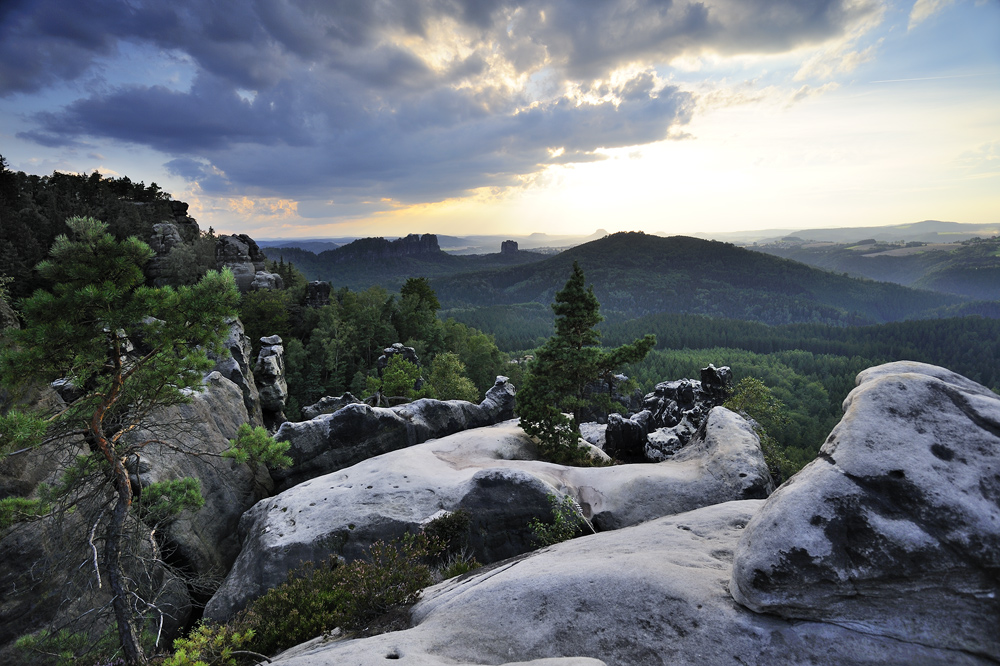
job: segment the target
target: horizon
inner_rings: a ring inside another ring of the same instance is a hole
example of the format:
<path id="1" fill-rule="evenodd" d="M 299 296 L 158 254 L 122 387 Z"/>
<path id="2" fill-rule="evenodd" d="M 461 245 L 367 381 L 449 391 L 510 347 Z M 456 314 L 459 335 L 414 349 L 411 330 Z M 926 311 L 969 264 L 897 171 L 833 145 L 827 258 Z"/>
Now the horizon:
<path id="1" fill-rule="evenodd" d="M 404 9 L 389 0 L 339 7 L 286 0 L 238 13 L 194 3 L 168 7 L 104 0 L 97 10 L 63 0 L 12 5 L 0 17 L 0 148 L 11 169 L 45 176 L 57 170 L 153 181 L 189 206 L 202 228 L 274 239 L 401 236 L 416 232 L 450 236 L 590 235 L 596 229 L 675 235 L 889 226 L 931 220 L 996 225 L 1000 215 L 1000 3 L 995 0 L 822 0 L 818 3 L 713 0 L 703 3 L 608 2 L 586 7 L 550 0 L 527 6 L 512 0 L 410 3 Z"/>

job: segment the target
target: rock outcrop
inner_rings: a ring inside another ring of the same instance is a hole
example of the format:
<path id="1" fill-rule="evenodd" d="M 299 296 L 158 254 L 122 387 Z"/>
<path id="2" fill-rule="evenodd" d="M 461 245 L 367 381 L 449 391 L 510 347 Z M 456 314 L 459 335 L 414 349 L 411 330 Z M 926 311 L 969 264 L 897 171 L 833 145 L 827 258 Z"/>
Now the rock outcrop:
<path id="1" fill-rule="evenodd" d="M 280 336 L 260 337 L 261 347 L 254 370 L 254 374 L 258 387 L 260 404 L 265 424 L 270 428 L 274 429 L 286 421 L 283 411 L 288 397 L 288 390 L 285 375 L 284 348 Z"/>
<path id="2" fill-rule="evenodd" d="M 722 404 L 728 396 L 732 379 L 731 368 L 724 366 L 716 369 L 712 364 L 701 370 L 701 380 L 685 379 L 661 382 L 643 400 L 643 410 L 626 418 L 617 414 L 609 414 L 606 436 L 606 453 L 625 462 L 655 462 L 669 459 L 683 449 L 699 429 L 705 418 L 713 408 Z"/>
<path id="3" fill-rule="evenodd" d="M 290 442 L 289 454 L 295 463 L 287 470 L 274 470 L 273 475 L 281 490 L 312 478 L 348 467 L 372 457 L 465 430 L 491 425 L 513 417 L 514 389 L 505 376 L 498 378 L 479 405 L 457 400 L 447 401 L 423 399 L 390 408 L 372 407 L 366 404 L 350 404 L 330 414 L 322 414 L 308 421 L 283 423 L 275 435 L 277 440 Z"/>
<path id="4" fill-rule="evenodd" d="M 437 236 L 433 234 L 410 234 L 405 237 L 390 241 L 381 237 L 362 238 L 330 251 L 323 253 L 324 258 L 336 263 L 359 260 L 379 261 L 430 254 L 441 254 Z"/>
<path id="5" fill-rule="evenodd" d="M 321 281 L 313 281 L 306 284 L 305 301 L 306 306 L 312 308 L 319 308 L 330 304 L 331 286 L 329 282 Z"/>
<path id="6" fill-rule="evenodd" d="M 243 402 L 248 414 L 249 422 L 255 426 L 263 425 L 263 416 L 260 403 L 259 393 L 255 380 L 251 364 L 252 347 L 250 339 L 245 333 L 244 325 L 237 317 L 229 322 L 229 333 L 223 345 L 229 352 L 229 356 L 210 356 L 216 363 L 214 369 L 238 386 L 243 396 Z"/>
<path id="7" fill-rule="evenodd" d="M 385 663 L 388 654 L 412 664 L 546 664 L 548 659 L 568 659 L 571 664 L 593 663 L 584 660 L 595 659 L 608 666 L 761 666 L 810 664 L 835 666 L 914 665 L 986 666 L 994 661 L 968 653 L 896 641 L 845 626 L 807 621 L 793 621 L 752 612 L 734 603 L 726 589 L 733 553 L 747 523 L 764 502 L 751 500 L 721 504 L 651 521 L 622 531 L 585 536 L 445 582 L 424 591 L 421 601 L 412 609 L 414 628 L 356 640 L 328 643 L 318 640 L 298 647 L 272 661 L 279 666 L 318 666 L 335 663 L 371 666 Z"/>
<path id="8" fill-rule="evenodd" d="M 302 408 L 302 414 L 305 420 L 310 420 L 324 414 L 331 414 L 351 404 L 357 404 L 362 402 L 352 394 L 348 392 L 340 396 L 328 396 L 321 398 L 318 402 Z"/>
<path id="9" fill-rule="evenodd" d="M 506 240 L 501 243 L 501 249 L 500 253 L 503 255 L 513 254 L 517 254 L 519 250 L 517 242 L 512 240 Z"/>
<path id="10" fill-rule="evenodd" d="M 383 354 L 379 356 L 376 362 L 376 368 L 380 377 L 391 359 L 395 356 L 399 356 L 420 368 L 420 360 L 413 347 L 407 347 L 398 342 L 390 346 L 383 349 Z"/>
<path id="11" fill-rule="evenodd" d="M 266 258 L 254 240 L 244 233 L 237 235 L 219 235 L 216 245 L 216 262 L 219 269 L 226 267 L 231 269 L 236 280 L 237 286 L 242 293 L 250 290 L 258 272 L 264 271 Z"/>
<path id="12" fill-rule="evenodd" d="M 250 291 L 265 290 L 279 290 L 284 289 L 284 285 L 282 277 L 278 274 L 264 271 L 257 271 L 250 285 Z"/>
<path id="13" fill-rule="evenodd" d="M 736 549 L 731 588 L 735 599 L 751 609 L 794 620 L 823 621 L 901 641 L 1000 658 L 1000 484 L 1000 396 L 947 369 L 903 361 L 870 369 L 859 374 L 858 385 L 845 400 L 845 415 L 824 444 L 819 457 L 781 487 L 748 526 Z"/>
<path id="14" fill-rule="evenodd" d="M 693 446 L 686 458 L 665 463 L 597 468 L 574 468 L 538 461 L 535 446 L 515 422 L 460 433 L 366 460 L 349 468 L 304 482 L 252 508 L 239 524 L 245 545 L 230 575 L 206 608 L 207 617 L 222 620 L 280 581 L 303 560 L 321 561 L 332 555 L 357 559 L 375 539 L 389 539 L 414 530 L 440 511 L 468 510 L 473 520 L 470 545 L 479 561 L 490 562 L 529 551 L 534 545 L 528 523 L 533 518 L 549 520 L 548 495 L 571 495 L 598 530 L 615 529 L 717 502 L 766 495 L 770 479 L 755 435 L 742 418 L 720 407 L 710 417 L 705 440 Z M 357 406 L 349 406 L 336 414 L 351 413 Z"/>

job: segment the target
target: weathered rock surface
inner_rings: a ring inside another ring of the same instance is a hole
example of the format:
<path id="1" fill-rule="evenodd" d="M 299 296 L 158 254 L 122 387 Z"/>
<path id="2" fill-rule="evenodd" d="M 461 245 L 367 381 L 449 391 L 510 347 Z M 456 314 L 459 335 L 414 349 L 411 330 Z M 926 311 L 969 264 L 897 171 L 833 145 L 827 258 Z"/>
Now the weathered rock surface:
<path id="1" fill-rule="evenodd" d="M 1000 445 L 1000 397 L 970 380 L 938 367 L 902 361 L 872 368 L 858 375 L 858 385 L 845 400 L 845 415 L 822 447 L 820 456 L 780 488 L 751 522 L 737 547 L 731 585 L 734 598 L 749 608 L 787 618 L 826 621 L 901 641 L 989 656 L 1000 662 Z"/>
<path id="2" fill-rule="evenodd" d="M 399 355 L 405 360 L 419 367 L 420 365 L 420 360 L 413 347 L 407 347 L 398 342 L 388 347 L 384 348 L 383 353 L 377 360 L 376 365 L 377 371 L 380 377 L 392 357 Z"/>
<path id="3" fill-rule="evenodd" d="M 349 392 L 339 396 L 327 396 L 322 398 L 314 404 L 302 408 L 302 412 L 303 416 L 306 420 L 310 420 L 324 414 L 331 414 L 350 404 L 362 402 Z"/>
<path id="4" fill-rule="evenodd" d="M 266 258 L 253 239 L 245 234 L 238 235 L 219 235 L 216 245 L 216 262 L 219 269 L 229 267 L 232 271 L 236 280 L 237 286 L 241 292 L 249 291 L 258 271 L 264 271 Z"/>
<path id="5" fill-rule="evenodd" d="M 229 322 L 229 334 L 223 345 L 229 352 L 228 356 L 222 357 L 210 356 L 216 362 L 215 369 L 239 387 L 243 396 L 243 402 L 249 416 L 249 422 L 253 425 L 258 426 L 263 425 L 263 416 L 261 410 L 259 393 L 254 376 L 251 363 L 252 348 L 250 339 L 245 333 L 244 327 L 240 319 L 236 318 Z"/>
<path id="6" fill-rule="evenodd" d="M 351 404 L 331 414 L 323 414 L 308 421 L 283 423 L 274 436 L 280 441 L 290 441 L 289 454 L 295 463 L 287 470 L 274 470 L 273 475 L 281 490 L 306 480 L 344 468 L 375 456 L 468 429 L 487 426 L 513 417 L 515 388 L 503 377 L 499 377 L 479 406 L 463 401 L 443 401 L 424 399 L 390 408 L 378 408 L 363 404 Z"/>
<path id="7" fill-rule="evenodd" d="M 605 448 L 610 455 L 626 462 L 658 462 L 671 458 L 691 440 L 713 408 L 722 404 L 728 395 L 732 379 L 731 369 L 725 366 L 716 369 L 712 364 L 701 370 L 701 380 L 683 379 L 659 383 L 643 400 L 643 410 L 626 418 L 617 414 L 609 414 Z"/>
<path id="8" fill-rule="evenodd" d="M 257 271 L 250 285 L 250 290 L 280 290 L 284 288 L 283 278 L 278 274 L 265 271 Z"/>
<path id="9" fill-rule="evenodd" d="M 467 431 L 373 458 L 338 472 L 309 480 L 253 507 L 239 524 L 245 545 L 233 569 L 205 611 L 208 617 L 223 620 L 268 588 L 284 580 L 287 572 L 304 560 L 321 561 L 331 555 L 358 558 L 375 539 L 389 539 L 416 528 L 439 511 L 468 510 L 473 520 L 471 547 L 479 561 L 488 562 L 526 552 L 533 546 L 528 523 L 532 518 L 550 519 L 547 494 L 571 495 L 598 529 L 618 528 L 721 501 L 765 496 L 769 477 L 755 436 L 739 416 L 720 408 L 709 418 L 708 436 L 684 458 L 664 463 L 596 468 L 568 467 L 537 461 L 535 446 L 513 420 L 491 428 Z M 349 406 L 336 414 L 350 411 L 359 406 Z"/>
<path id="10" fill-rule="evenodd" d="M 205 505 L 196 512 L 186 512 L 163 529 L 165 540 L 195 573 L 218 577 L 229 569 L 241 549 L 236 528 L 243 513 L 274 489 L 266 469 L 253 470 L 249 467 L 221 457 L 241 424 L 248 420 L 239 388 L 215 371 L 206 378 L 204 391 L 192 394 L 192 402 L 158 410 L 151 418 L 154 425 L 135 434 L 138 439 L 152 441 L 143 450 L 139 460 L 131 465 L 134 476 L 133 483 L 143 487 L 153 482 L 192 477 L 199 481 Z"/>
<path id="11" fill-rule="evenodd" d="M 582 537 L 430 587 L 413 610 L 414 628 L 362 639 L 307 644 L 273 661 L 282 666 L 316 666 L 334 664 L 373 666 L 392 658 L 404 664 L 493 664 L 562 658 L 578 660 L 598 659 L 609 666 L 760 666 L 808 664 L 837 666 L 989 664 L 994 662 L 965 653 L 892 640 L 830 623 L 795 621 L 754 613 L 734 603 L 727 590 L 733 552 L 746 524 L 763 503 L 753 500 L 727 503 L 655 520 L 620 531 Z"/>
<path id="12" fill-rule="evenodd" d="M 288 396 L 288 390 L 285 375 L 284 348 L 280 336 L 260 337 L 261 347 L 254 370 L 254 375 L 259 392 L 260 406 L 263 413 L 265 424 L 275 427 L 285 421 L 283 412 Z"/>
<path id="13" fill-rule="evenodd" d="M 330 304 L 331 286 L 329 282 L 321 281 L 313 281 L 306 284 L 305 302 L 306 306 L 312 308 L 319 308 Z"/>

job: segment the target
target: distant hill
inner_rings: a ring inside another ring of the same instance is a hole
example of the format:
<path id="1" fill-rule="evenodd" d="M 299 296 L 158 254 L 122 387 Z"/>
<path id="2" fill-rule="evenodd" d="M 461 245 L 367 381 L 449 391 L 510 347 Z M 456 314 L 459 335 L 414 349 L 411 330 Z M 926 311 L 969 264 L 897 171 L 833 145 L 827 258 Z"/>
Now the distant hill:
<path id="1" fill-rule="evenodd" d="M 846 227 L 811 229 L 773 229 L 712 233 L 695 233 L 696 237 L 748 245 L 755 243 L 764 244 L 778 242 L 787 237 L 797 237 L 804 240 L 852 244 L 864 239 L 871 239 L 882 242 L 915 241 L 934 243 L 949 243 L 967 240 L 977 237 L 988 237 L 1000 234 L 1000 224 L 969 224 L 944 221 L 927 220 L 909 224 L 862 227 Z"/>
<path id="2" fill-rule="evenodd" d="M 640 233 L 618 233 L 571 249 L 539 262 L 441 278 L 431 281 L 444 307 L 462 309 L 534 302 L 548 304 L 568 277 L 573 261 L 579 261 L 602 306 L 602 313 L 614 322 L 660 312 L 691 313 L 776 324 L 808 322 L 841 325 L 859 325 L 933 316 L 944 311 L 954 314 L 968 314 L 968 304 L 959 297 L 829 273 L 800 263 L 718 242 L 678 236 L 664 238 Z"/>
<path id="3" fill-rule="evenodd" d="M 514 266 L 542 260 L 546 256 L 522 250 L 514 253 L 458 256 L 442 251 L 434 234 L 413 235 L 391 241 L 380 237 L 358 239 L 340 247 L 315 254 L 298 248 L 278 247 L 262 248 L 269 260 L 291 262 L 310 280 L 325 280 L 337 287 L 346 286 L 354 291 L 377 285 L 396 290 L 408 277 L 438 277 L 492 268 Z"/>
<path id="4" fill-rule="evenodd" d="M 833 271 L 925 289 L 981 300 L 1000 300 L 1000 238 L 987 238 L 959 243 L 936 244 L 909 243 L 905 246 L 878 244 L 855 246 L 847 244 L 781 243 L 758 246 L 753 249 Z"/>

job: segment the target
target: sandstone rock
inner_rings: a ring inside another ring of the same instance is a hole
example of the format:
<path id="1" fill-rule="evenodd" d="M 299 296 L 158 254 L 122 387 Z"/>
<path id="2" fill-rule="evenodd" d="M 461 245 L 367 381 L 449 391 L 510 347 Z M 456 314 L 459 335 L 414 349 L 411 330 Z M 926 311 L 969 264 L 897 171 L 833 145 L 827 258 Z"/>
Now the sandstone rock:
<path id="1" fill-rule="evenodd" d="M 473 522 L 471 548 L 482 563 L 525 552 L 534 546 L 528 524 L 532 518 L 551 519 L 547 495 L 570 495 L 598 529 L 615 529 L 722 501 L 763 496 L 770 478 L 755 436 L 739 416 L 720 408 L 710 417 L 706 438 L 682 459 L 663 463 L 580 469 L 536 461 L 536 447 L 513 420 L 493 427 L 462 432 L 366 460 L 344 470 L 309 480 L 255 506 L 239 523 L 244 547 L 233 569 L 205 611 L 209 618 L 224 620 L 254 597 L 279 582 L 303 560 L 322 561 L 331 555 L 358 558 L 371 542 L 417 530 L 422 523 L 440 511 L 469 510 Z M 351 405 L 330 416 L 342 418 L 364 406 Z M 302 424 L 285 424 L 277 436 L 293 425 L 319 425 L 327 416 Z M 392 410 L 380 410 L 382 418 L 391 418 Z"/>
<path id="2" fill-rule="evenodd" d="M 340 396 L 335 397 L 331 396 L 323 397 L 317 402 L 309 406 L 303 407 L 301 411 L 305 420 L 310 420 L 324 414 L 331 414 L 350 404 L 360 403 L 361 401 L 348 392 Z"/>
<path id="3" fill-rule="evenodd" d="M 341 469 L 378 455 L 464 430 L 494 424 L 513 416 L 515 390 L 506 377 L 498 376 L 496 382 L 479 405 L 461 401 L 442 401 L 423 399 L 390 408 L 380 408 L 358 403 L 348 405 L 334 413 L 320 415 L 308 421 L 282 424 L 275 435 L 277 440 L 290 442 L 289 454 L 295 463 L 289 468 L 272 472 L 281 490 L 311 478 Z"/>
<path id="4" fill-rule="evenodd" d="M 517 254 L 519 249 L 517 241 L 510 240 L 506 240 L 501 243 L 501 254 L 505 255 L 512 254 Z"/>
<path id="5" fill-rule="evenodd" d="M 244 234 L 238 235 L 219 235 L 216 245 L 216 262 L 219 269 L 229 267 L 235 275 L 238 289 L 242 292 L 249 291 L 258 271 L 264 271 L 266 258 L 253 239 Z"/>
<path id="6" fill-rule="evenodd" d="M 183 243 L 178 227 L 172 223 L 161 223 L 153 225 L 154 234 L 151 237 L 149 243 L 151 249 L 159 255 L 165 255 L 169 254 L 170 250 Z"/>
<path id="7" fill-rule="evenodd" d="M 822 447 L 819 457 L 781 487 L 751 522 L 737 547 L 731 587 L 734 598 L 749 608 L 787 618 L 829 622 L 901 641 L 985 656 L 1000 661 L 1000 511 L 1000 396 L 943 368 L 902 361 L 870 369 L 858 375 L 858 385 L 844 401 L 845 415 Z"/>
<path id="8" fill-rule="evenodd" d="M 263 416 L 261 410 L 259 394 L 252 369 L 251 362 L 252 349 L 250 339 L 245 333 L 244 325 L 237 317 L 229 322 L 229 333 L 224 343 L 225 348 L 229 351 L 229 355 L 222 357 L 210 356 L 216 363 L 214 370 L 219 372 L 226 378 L 233 382 L 240 388 L 249 418 L 249 422 L 255 426 L 263 426 Z"/>
<path id="9" fill-rule="evenodd" d="M 312 308 L 319 308 L 330 304 L 331 286 L 329 282 L 321 281 L 313 281 L 306 284 L 305 302 L 306 306 Z"/>
<path id="10" fill-rule="evenodd" d="M 393 357 L 397 355 L 419 367 L 420 363 L 419 359 L 413 347 L 406 347 L 401 343 L 397 342 L 383 350 L 383 354 L 377 359 L 376 366 L 379 376 L 381 376 L 389 361 Z"/>
<path id="11" fill-rule="evenodd" d="M 280 290 L 284 288 L 283 280 L 280 274 L 263 271 L 257 271 L 250 286 L 250 290 Z"/>
<path id="12" fill-rule="evenodd" d="M 237 528 L 241 515 L 273 490 L 273 484 L 266 469 L 253 470 L 249 467 L 221 457 L 241 424 L 248 420 L 239 387 L 214 371 L 206 379 L 203 392 L 192 393 L 191 403 L 160 409 L 150 416 L 150 426 L 134 434 L 134 438 L 151 441 L 142 451 L 139 461 L 133 464 L 137 485 L 144 487 L 154 482 L 193 477 L 199 481 L 205 505 L 197 512 L 187 512 L 162 529 L 166 542 L 177 550 L 176 554 L 194 573 L 218 577 L 229 569 L 240 550 Z"/>
<path id="13" fill-rule="evenodd" d="M 428 588 L 412 612 L 414 628 L 361 639 L 323 644 L 319 641 L 274 660 L 281 666 L 317 666 L 338 663 L 366 666 L 384 664 L 388 654 L 412 664 L 491 664 L 565 658 L 577 660 L 598 659 L 610 666 L 759 666 L 812 664 L 817 666 L 934 665 L 986 665 L 993 661 L 966 653 L 896 641 L 828 623 L 788 620 L 757 614 L 734 603 L 726 590 L 733 550 L 746 524 L 763 503 L 753 500 L 726 503 L 644 523 L 624 530 L 581 537 Z"/>
<path id="14" fill-rule="evenodd" d="M 260 338 L 261 347 L 254 370 L 254 376 L 257 383 L 261 408 L 266 424 L 275 426 L 285 421 L 283 410 L 288 397 L 288 390 L 285 375 L 284 349 L 281 338 L 277 335 Z"/>

